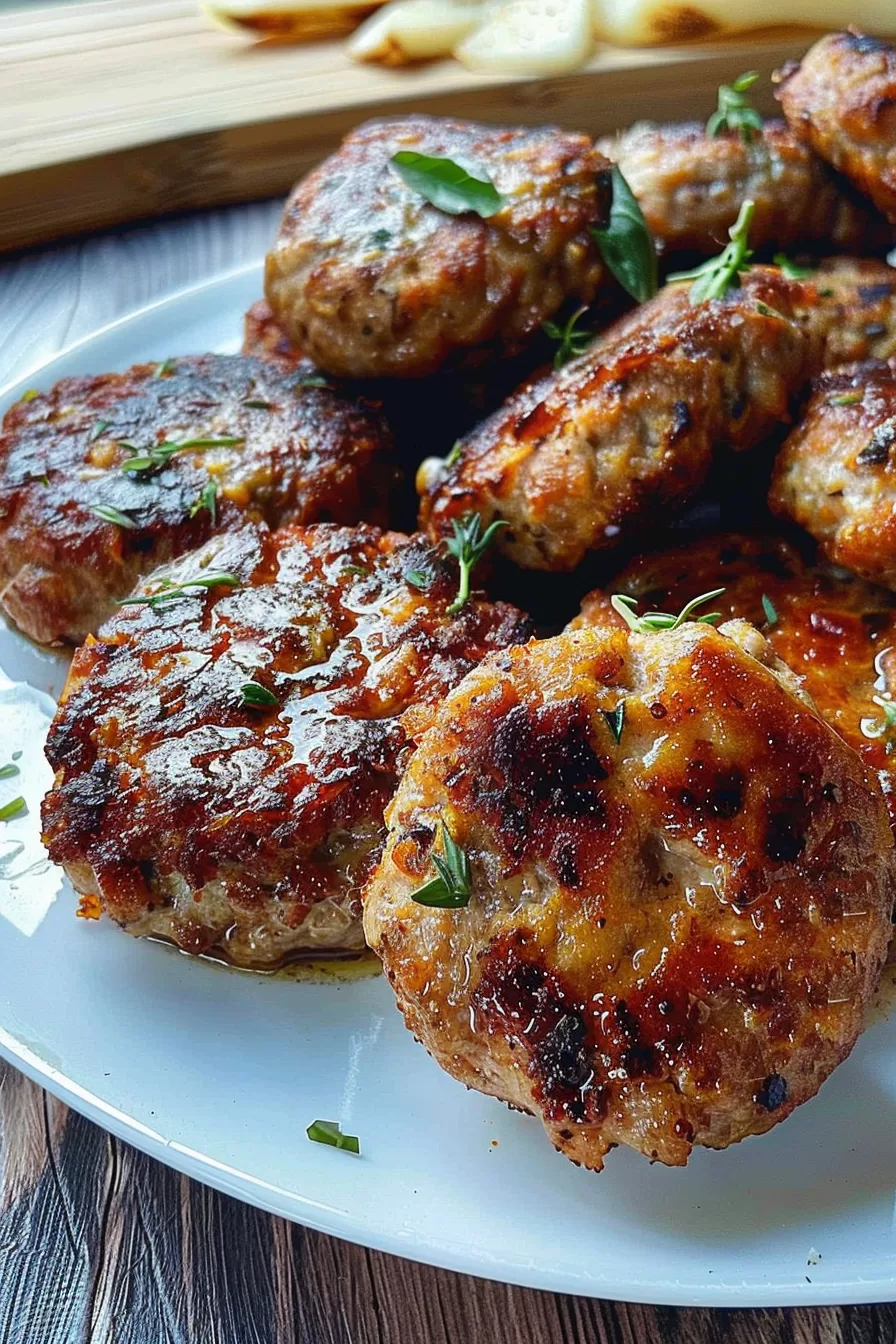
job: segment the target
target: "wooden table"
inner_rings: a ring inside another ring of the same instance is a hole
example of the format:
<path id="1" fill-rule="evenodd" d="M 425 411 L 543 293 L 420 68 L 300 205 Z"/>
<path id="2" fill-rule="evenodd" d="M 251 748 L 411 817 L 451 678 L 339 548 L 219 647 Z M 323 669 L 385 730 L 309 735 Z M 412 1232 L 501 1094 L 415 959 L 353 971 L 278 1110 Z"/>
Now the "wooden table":
<path id="1" fill-rule="evenodd" d="M 891 1344 L 896 1338 L 896 1310 L 893 1306 L 732 1312 L 641 1307 L 527 1291 L 437 1271 L 306 1231 L 224 1197 L 171 1171 L 109 1136 L 0 1063 L 0 1344 L 359 1344 L 694 1344 Z M 262 203 L 122 232 L 3 262 L 0 268 L 0 386 L 101 325 L 150 300 L 261 255 L 274 227 L 278 205 Z"/>

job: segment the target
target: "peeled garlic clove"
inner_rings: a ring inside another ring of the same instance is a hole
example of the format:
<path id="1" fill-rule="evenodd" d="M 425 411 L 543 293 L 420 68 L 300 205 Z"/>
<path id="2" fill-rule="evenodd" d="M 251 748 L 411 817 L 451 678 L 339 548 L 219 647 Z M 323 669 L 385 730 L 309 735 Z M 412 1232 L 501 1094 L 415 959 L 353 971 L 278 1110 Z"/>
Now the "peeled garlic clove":
<path id="1" fill-rule="evenodd" d="M 591 0 L 595 36 L 618 45 L 646 45 L 682 41 L 704 36 L 778 26 L 783 24 L 836 29 L 845 24 L 843 0 L 746 0 L 734 7 L 729 0 Z M 880 35 L 896 35 L 896 6 L 892 0 L 853 0 L 848 9 L 849 22 Z"/>
<path id="2" fill-rule="evenodd" d="M 359 22 L 382 4 L 384 0 L 274 0 L 273 4 L 260 0 L 203 0 L 201 8 L 206 17 L 219 26 L 254 38 L 286 43 L 308 41 L 353 31 Z"/>
<path id="3" fill-rule="evenodd" d="M 587 61 L 592 49 L 592 17 L 590 0 L 511 0 L 488 14 L 483 24 L 456 47 L 454 55 L 469 69 L 477 72 L 531 75 L 552 75 L 565 73 L 578 68 Z"/>
<path id="4" fill-rule="evenodd" d="M 458 43 L 481 21 L 482 9 L 477 3 L 456 3 L 452 0 L 394 0 L 369 18 L 347 43 L 347 53 L 358 61 L 373 61 L 392 66 L 450 55 Z"/>

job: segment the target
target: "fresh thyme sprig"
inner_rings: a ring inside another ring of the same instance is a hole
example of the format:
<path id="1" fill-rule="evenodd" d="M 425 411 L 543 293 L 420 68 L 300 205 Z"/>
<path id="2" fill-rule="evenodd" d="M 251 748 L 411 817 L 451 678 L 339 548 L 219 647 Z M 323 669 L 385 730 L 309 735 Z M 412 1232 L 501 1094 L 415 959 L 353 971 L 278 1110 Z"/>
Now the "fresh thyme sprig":
<path id="1" fill-rule="evenodd" d="M 192 518 L 205 509 L 209 514 L 213 525 L 217 520 L 217 503 L 218 487 L 216 482 L 212 479 L 204 486 L 199 496 L 190 507 L 189 516 Z"/>
<path id="2" fill-rule="evenodd" d="M 750 143 L 756 134 L 762 131 L 762 118 L 745 95 L 759 79 L 759 71 L 749 71 L 739 76 L 729 85 L 719 86 L 717 108 L 705 124 L 708 136 L 715 137 L 724 131 L 737 132 L 745 143 Z"/>
<path id="3" fill-rule="evenodd" d="M 739 285 L 739 274 L 748 268 L 752 252 L 749 246 L 749 231 L 756 204 L 751 200 L 744 200 L 736 221 L 729 231 L 730 240 L 721 254 L 690 270 L 669 275 L 668 282 L 693 281 L 690 291 L 691 302 L 695 304 L 723 297 L 730 288 Z"/>
<path id="4" fill-rule="evenodd" d="M 571 315 L 565 324 L 561 325 L 552 321 L 545 321 L 541 326 L 546 335 L 559 343 L 553 358 L 553 367 L 557 369 L 584 352 L 593 338 L 593 333 L 577 326 L 578 321 L 587 310 L 587 305 L 582 305 Z"/>
<path id="5" fill-rule="evenodd" d="M 176 583 L 164 577 L 158 580 L 160 587 L 158 592 L 147 595 L 122 599 L 117 602 L 118 606 L 144 605 L 154 608 L 165 604 L 188 594 L 190 590 L 198 589 L 207 590 L 218 586 L 239 587 L 240 581 L 237 576 L 225 571 L 210 571 L 203 576 Z"/>
<path id="6" fill-rule="evenodd" d="M 460 571 L 457 598 L 447 609 L 447 615 L 457 614 L 469 600 L 471 572 L 493 540 L 498 530 L 509 525 L 505 520 L 494 520 L 483 533 L 481 516 L 477 513 L 468 513 L 460 521 L 452 520 L 453 535 L 445 541 L 446 551 L 457 559 Z"/>
<path id="7" fill-rule="evenodd" d="M 460 908 L 468 905 L 472 890 L 469 860 L 465 852 L 453 839 L 445 823 L 441 820 L 440 825 L 444 857 L 433 852 L 431 858 L 438 875 L 411 894 L 415 903 L 434 908 Z"/>
<path id="8" fill-rule="evenodd" d="M 685 605 L 677 615 L 660 612 L 648 612 L 641 616 L 637 615 L 634 609 L 638 600 L 626 594 L 614 594 L 610 599 L 612 607 L 623 619 L 632 631 L 638 633 L 647 633 L 665 630 L 675 630 L 691 618 L 697 623 L 714 624 L 721 619 L 722 612 L 713 612 L 700 616 L 693 616 L 696 609 L 724 593 L 725 588 L 718 588 L 695 598 Z"/>
<path id="9" fill-rule="evenodd" d="M 243 437 L 226 436 L 214 438 L 197 438 L 180 441 L 167 441 L 154 445 L 142 452 L 137 451 L 134 456 L 121 463 L 121 471 L 146 476 L 153 474 L 167 465 L 172 457 L 184 451 L 209 448 L 238 446 L 245 442 Z"/>

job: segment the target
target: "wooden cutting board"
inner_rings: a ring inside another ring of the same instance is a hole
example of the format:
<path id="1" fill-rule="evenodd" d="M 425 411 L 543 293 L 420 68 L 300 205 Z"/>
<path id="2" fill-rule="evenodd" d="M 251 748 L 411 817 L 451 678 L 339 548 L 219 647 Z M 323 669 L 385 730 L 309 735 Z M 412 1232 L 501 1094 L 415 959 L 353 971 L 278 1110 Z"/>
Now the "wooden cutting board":
<path id="1" fill-rule="evenodd" d="M 417 110 L 520 123 L 552 121 L 594 132 L 610 131 L 641 116 L 663 120 L 710 112 L 718 85 L 750 67 L 765 74 L 807 46 L 807 35 L 793 32 L 678 48 L 602 50 L 585 70 L 563 78 L 527 80 L 472 75 L 452 60 L 396 72 L 348 60 L 339 41 L 291 47 L 252 45 L 207 23 L 192 0 L 82 0 L 59 6 L 39 5 L 3 16 L 0 26 L 0 251 L 42 242 L 64 235 L 185 209 L 251 199 L 283 192 L 352 126 L 368 116 Z M 771 111 L 771 90 L 765 80 L 759 103 Z"/>

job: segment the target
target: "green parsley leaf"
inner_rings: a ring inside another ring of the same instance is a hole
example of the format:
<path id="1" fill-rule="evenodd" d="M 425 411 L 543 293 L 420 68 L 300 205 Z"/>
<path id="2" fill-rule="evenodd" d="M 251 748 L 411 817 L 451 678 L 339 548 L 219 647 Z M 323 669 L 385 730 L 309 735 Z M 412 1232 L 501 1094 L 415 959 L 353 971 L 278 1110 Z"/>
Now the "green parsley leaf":
<path id="1" fill-rule="evenodd" d="M 618 594 L 611 596 L 611 606 L 623 619 L 633 632 L 642 633 L 676 629 L 692 617 L 696 623 L 714 624 L 721 619 L 721 613 L 713 612 L 698 617 L 693 614 L 696 609 L 724 593 L 725 588 L 719 588 L 694 598 L 676 615 L 670 613 L 650 612 L 638 617 L 634 609 L 637 604 L 636 599 L 628 595 Z"/>
<path id="2" fill-rule="evenodd" d="M 429 592 L 438 576 L 434 570 L 422 568 L 410 568 L 404 572 L 403 577 L 408 584 L 422 592 Z"/>
<path id="3" fill-rule="evenodd" d="M 593 333 L 577 326 L 578 321 L 587 311 L 587 305 L 582 305 L 571 315 L 565 324 L 561 326 L 553 321 L 545 321 L 542 325 L 542 329 L 551 339 L 559 342 L 553 361 L 553 368 L 559 369 L 570 360 L 584 353 L 593 338 Z"/>
<path id="4" fill-rule="evenodd" d="M 92 443 L 102 436 L 104 432 L 112 422 L 101 420 L 95 423 L 88 436 L 88 443 Z"/>
<path id="5" fill-rule="evenodd" d="M 92 507 L 90 511 L 104 521 L 128 530 L 136 530 L 138 526 L 137 522 L 127 514 L 111 506 L 101 506 Z"/>
<path id="6" fill-rule="evenodd" d="M 373 246 L 382 248 L 391 241 L 392 236 L 389 230 L 382 228 L 378 228 L 370 236 L 369 242 Z"/>
<path id="7" fill-rule="evenodd" d="M 209 480 L 202 490 L 199 496 L 190 507 L 189 516 L 194 517 L 201 511 L 205 510 L 210 514 L 212 525 L 217 522 L 217 504 L 218 486 L 214 480 Z"/>
<path id="8" fill-rule="evenodd" d="M 24 797 L 20 796 L 15 798 L 0 808 L 0 822 L 5 822 L 19 815 L 26 810 L 26 803 Z"/>
<path id="9" fill-rule="evenodd" d="M 240 687 L 241 706 L 245 708 L 266 708 L 279 707 L 280 702 L 275 694 L 265 687 L 254 681 L 248 681 Z"/>
<path id="10" fill-rule="evenodd" d="M 614 164 L 612 171 L 613 196 L 609 222 L 605 229 L 592 228 L 591 233 L 608 268 L 630 296 L 639 302 L 645 302 L 656 294 L 658 286 L 657 259 L 654 242 L 639 205 L 620 169 Z"/>
<path id="11" fill-rule="evenodd" d="M 481 516 L 477 513 L 468 513 L 460 521 L 452 520 L 453 535 L 445 541 L 446 551 L 457 559 L 460 572 L 457 598 L 447 609 L 447 615 L 457 614 L 469 600 L 471 572 L 489 546 L 500 528 L 510 526 L 503 520 L 495 520 L 483 533 Z"/>
<path id="12" fill-rule="evenodd" d="M 440 825 L 444 857 L 432 852 L 431 858 L 438 875 L 411 894 L 416 903 L 432 908 L 460 908 L 468 905 L 472 890 L 469 860 L 462 848 L 455 843 L 443 821 Z"/>
<path id="13" fill-rule="evenodd" d="M 667 280 L 672 283 L 688 280 L 693 280 L 690 292 L 691 302 L 695 304 L 723 297 L 730 288 L 739 285 L 739 274 L 747 269 L 753 252 L 748 246 L 750 224 L 756 207 L 752 200 L 747 200 L 742 203 L 736 222 L 729 231 L 730 241 L 718 257 L 712 258 L 691 270 L 670 275 Z"/>
<path id="14" fill-rule="evenodd" d="M 120 607 L 134 605 L 146 605 L 153 608 L 166 604 L 188 594 L 195 589 L 207 590 L 219 586 L 240 587 L 240 581 L 236 576 L 228 572 L 210 571 L 203 576 L 177 583 L 165 578 L 158 580 L 159 591 L 152 594 L 119 600 L 116 604 Z"/>
<path id="15" fill-rule="evenodd" d="M 39 390 L 33 388 L 25 391 L 20 398 L 20 402 L 24 403 L 28 403 L 37 398 L 40 394 Z"/>
<path id="16" fill-rule="evenodd" d="M 761 115 L 753 108 L 745 95 L 759 79 L 759 71 L 750 71 L 739 76 L 729 85 L 719 86 L 717 109 L 706 122 L 706 129 L 708 136 L 715 137 L 724 131 L 737 132 L 746 143 L 750 143 L 757 132 L 761 132 L 763 123 Z"/>
<path id="17" fill-rule="evenodd" d="M 624 726 L 626 706 L 624 699 L 616 708 L 610 711 L 601 711 L 615 742 L 619 744 Z"/>
<path id="18" fill-rule="evenodd" d="M 450 158 L 426 155 L 411 151 L 400 151 L 392 156 L 390 163 L 407 186 L 421 195 L 431 204 L 448 214 L 457 215 L 473 211 L 483 218 L 490 218 L 504 208 L 505 202 L 489 179 L 474 176 Z"/>
<path id="19" fill-rule="evenodd" d="M 766 595 L 762 593 L 761 601 L 767 624 L 773 628 L 778 622 L 778 613 L 771 599 Z"/>
<path id="20" fill-rule="evenodd" d="M 317 1119 L 313 1121 L 306 1129 L 306 1133 L 309 1140 L 359 1155 L 360 1149 L 359 1141 L 356 1136 L 343 1134 L 340 1129 L 338 1122 Z"/>
<path id="21" fill-rule="evenodd" d="M 816 268 L 808 265 L 801 265 L 793 261 L 782 252 L 776 252 L 773 258 L 774 264 L 779 267 L 786 278 L 795 280 L 806 279 L 815 273 Z"/>

